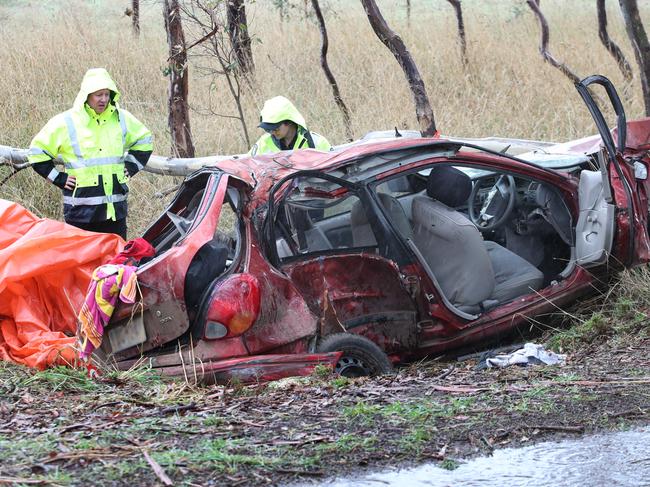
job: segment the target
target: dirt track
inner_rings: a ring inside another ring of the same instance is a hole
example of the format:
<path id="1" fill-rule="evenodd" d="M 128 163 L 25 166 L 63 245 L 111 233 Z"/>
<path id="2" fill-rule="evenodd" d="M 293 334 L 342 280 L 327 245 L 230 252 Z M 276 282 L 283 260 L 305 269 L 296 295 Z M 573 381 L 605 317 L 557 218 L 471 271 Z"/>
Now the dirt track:
<path id="1" fill-rule="evenodd" d="M 650 360 L 647 356 L 650 337 L 591 345 L 572 355 L 565 366 L 474 370 L 475 361 L 421 363 L 399 371 L 396 376 L 352 381 L 330 376 L 291 379 L 268 385 L 200 388 L 161 381 L 143 370 L 103 378 L 100 382 L 88 380 L 82 373 L 59 369 L 38 374 L 8 364 L 0 365 L 0 483 L 80 485 L 265 485 L 305 478 L 318 479 L 337 474 L 392 465 L 434 461 L 449 469 L 471 456 L 488 454 L 496 447 L 525 445 L 535 441 L 586 434 L 605 429 L 620 429 L 650 422 Z"/>

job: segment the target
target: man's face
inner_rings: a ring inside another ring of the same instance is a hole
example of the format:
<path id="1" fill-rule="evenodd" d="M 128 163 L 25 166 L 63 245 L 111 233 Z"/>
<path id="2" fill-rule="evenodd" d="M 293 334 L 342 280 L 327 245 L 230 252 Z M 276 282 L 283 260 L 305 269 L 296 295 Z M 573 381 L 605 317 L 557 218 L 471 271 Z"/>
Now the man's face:
<path id="1" fill-rule="evenodd" d="M 271 132 L 274 137 L 278 139 L 282 139 L 286 137 L 288 133 L 289 129 L 289 124 L 285 123 L 281 123 L 276 129 Z"/>
<path id="2" fill-rule="evenodd" d="M 110 90 L 106 89 L 102 89 L 90 94 L 87 99 L 87 103 L 97 114 L 101 114 L 106 108 L 110 100 Z"/>

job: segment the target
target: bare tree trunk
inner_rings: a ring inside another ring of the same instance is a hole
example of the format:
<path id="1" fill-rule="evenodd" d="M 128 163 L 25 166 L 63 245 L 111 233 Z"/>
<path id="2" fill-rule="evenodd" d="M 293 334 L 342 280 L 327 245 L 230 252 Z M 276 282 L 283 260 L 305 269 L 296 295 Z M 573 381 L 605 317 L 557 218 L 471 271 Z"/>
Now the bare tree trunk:
<path id="1" fill-rule="evenodd" d="M 254 75 L 254 64 L 251 43 L 251 39 L 249 35 L 244 0 L 229 0 L 227 4 L 227 24 L 230 41 L 241 73 L 245 75 Z"/>
<path id="2" fill-rule="evenodd" d="M 172 153 L 178 157 L 185 158 L 194 157 L 195 151 L 192 140 L 190 125 L 188 98 L 188 84 L 187 57 L 184 34 L 182 27 L 178 0 L 163 0 L 163 10 L 165 26 L 169 48 L 169 75 L 170 79 L 168 104 L 169 110 L 168 124 L 172 139 Z"/>
<path id="3" fill-rule="evenodd" d="M 351 119 L 349 111 L 341 96 L 337 82 L 329 67 L 327 60 L 328 44 L 328 36 L 324 19 L 318 0 L 311 0 L 312 5 L 316 15 L 319 25 L 322 41 L 320 59 L 323 70 L 333 92 L 334 99 L 342 114 L 345 126 L 347 139 L 352 140 L 353 136 L 351 126 Z"/>
<path id="4" fill-rule="evenodd" d="M 133 32 L 136 37 L 138 37 L 140 33 L 139 16 L 139 0 L 132 0 L 132 22 Z"/>
<path id="5" fill-rule="evenodd" d="M 407 25 L 410 29 L 411 25 L 411 2 L 410 0 L 406 0 L 406 9 L 407 21 Z"/>
<path id="6" fill-rule="evenodd" d="M 534 13 L 539 22 L 541 30 L 541 37 L 539 51 L 545 61 L 561 71 L 561 72 L 575 83 L 579 82 L 580 78 L 570 69 L 563 63 L 559 62 L 548 50 L 549 36 L 549 29 L 548 24 L 539 6 L 539 0 L 527 0 L 528 5 Z"/>
<path id="7" fill-rule="evenodd" d="M 641 83 L 644 101 L 646 116 L 650 116 L 650 44 L 640 16 L 636 0 L 619 0 L 619 4 L 623 15 L 627 33 L 633 48 L 639 69 Z"/>
<path id="8" fill-rule="evenodd" d="M 607 29 L 607 18 L 605 6 L 605 0 L 597 0 L 598 31 L 600 40 L 618 64 L 620 70 L 623 75 L 624 79 L 628 82 L 632 81 L 633 75 L 631 68 L 623 53 L 619 47 L 609 36 Z"/>
<path id="9" fill-rule="evenodd" d="M 468 66 L 467 47 L 465 30 L 463 16 L 462 11 L 461 0 L 447 0 L 452 6 L 455 10 L 457 21 L 457 25 L 460 44 L 461 56 L 462 61 L 464 66 Z"/>
<path id="10" fill-rule="evenodd" d="M 437 133 L 432 109 L 427 95 L 425 86 L 416 65 L 409 52 L 402 40 L 395 32 L 391 30 L 377 6 L 375 0 L 361 0 L 372 28 L 378 37 L 389 49 L 393 54 L 403 70 L 408 82 L 414 98 L 417 119 L 419 123 L 422 136 L 427 137 L 432 137 Z"/>

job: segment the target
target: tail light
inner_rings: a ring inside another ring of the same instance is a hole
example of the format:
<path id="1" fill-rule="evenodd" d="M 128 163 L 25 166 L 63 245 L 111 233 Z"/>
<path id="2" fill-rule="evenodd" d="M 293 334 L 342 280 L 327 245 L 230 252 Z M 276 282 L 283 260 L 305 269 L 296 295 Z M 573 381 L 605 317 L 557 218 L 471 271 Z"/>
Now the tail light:
<path id="1" fill-rule="evenodd" d="M 253 325 L 259 314 L 260 306 L 260 294 L 258 280 L 250 274 L 237 274 L 227 278 L 213 291 L 206 318 L 206 323 L 204 333 L 204 339 L 216 339 L 241 335 Z"/>

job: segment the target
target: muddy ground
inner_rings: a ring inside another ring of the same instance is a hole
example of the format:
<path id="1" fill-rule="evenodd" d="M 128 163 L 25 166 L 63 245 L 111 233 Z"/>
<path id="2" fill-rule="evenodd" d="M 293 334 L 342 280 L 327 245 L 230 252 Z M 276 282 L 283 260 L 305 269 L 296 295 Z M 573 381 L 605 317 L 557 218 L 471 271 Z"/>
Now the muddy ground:
<path id="1" fill-rule="evenodd" d="M 421 362 L 399 370 L 395 376 L 349 380 L 333 376 L 322 370 L 310 377 L 260 385 L 195 387 L 182 382 L 166 382 L 144 369 L 105 375 L 98 380 L 89 380 L 83 372 L 57 368 L 41 373 L 0 362 L 0 484 L 31 485 L 268 485 L 354 473 L 391 466 L 433 461 L 450 470 L 471 456 L 488 455 L 494 448 L 523 446 L 537 441 L 584 435 L 604 430 L 619 430 L 650 423 L 650 339 L 645 327 L 642 332 L 581 345 L 569 355 L 566 365 L 475 370 L 477 359 Z"/>

